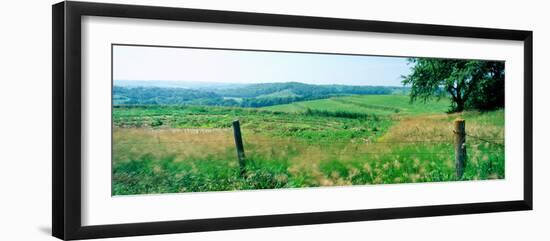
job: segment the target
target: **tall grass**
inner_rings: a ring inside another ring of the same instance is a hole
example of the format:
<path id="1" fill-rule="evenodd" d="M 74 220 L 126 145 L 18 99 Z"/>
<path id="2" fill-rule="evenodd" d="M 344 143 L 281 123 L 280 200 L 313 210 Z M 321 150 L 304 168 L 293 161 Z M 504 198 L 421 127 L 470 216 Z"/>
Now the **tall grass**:
<path id="1" fill-rule="evenodd" d="M 454 169 L 453 155 L 442 153 L 423 153 L 411 154 L 410 150 L 433 151 L 433 149 L 425 147 L 403 147 L 390 154 L 379 154 L 357 155 L 343 159 L 337 157 L 320 159 L 309 163 L 301 162 L 293 162 L 294 158 L 290 155 L 283 158 L 275 158 L 271 155 L 248 154 L 246 161 L 246 172 L 245 176 L 240 176 L 235 155 L 215 155 L 199 158 L 188 158 L 184 161 L 179 160 L 174 156 L 167 156 L 159 159 L 148 154 L 136 159 L 115 162 L 113 166 L 113 195 L 154 193 L 193 192 L 285 188 L 351 185 L 408 183 L 452 181 L 457 180 Z M 504 159 L 503 152 L 486 152 L 481 149 L 471 149 L 467 152 L 469 157 L 464 176 L 464 180 L 480 180 L 504 178 Z"/>
<path id="2" fill-rule="evenodd" d="M 241 177 L 233 141 L 231 137 L 231 130 L 221 130 L 204 132 L 187 130 L 118 129 L 115 133 L 115 158 L 113 166 L 113 195 L 152 193 L 216 191 L 351 185 L 410 183 L 425 182 L 455 181 L 453 142 L 438 134 L 447 131 L 445 127 L 452 123 L 447 121 L 447 115 L 440 118 L 430 117 L 431 121 L 425 119 L 417 120 L 416 128 L 407 120 L 393 127 L 383 136 L 373 142 L 332 141 L 326 142 L 319 141 L 314 143 L 290 137 L 285 138 L 270 136 L 244 131 L 246 159 L 246 175 Z M 467 145 L 468 159 L 463 180 L 480 180 L 504 178 L 504 150 L 502 146 L 468 138 Z M 471 133 L 479 134 L 475 119 L 480 116 L 472 113 Z M 414 138 L 419 135 L 433 134 L 431 141 L 422 142 Z M 132 145 L 127 142 L 149 140 L 149 142 Z M 160 143 L 154 136 L 161 135 Z M 404 137 L 398 142 L 393 138 Z"/>
<path id="3" fill-rule="evenodd" d="M 504 145 L 504 110 L 488 112 L 466 112 L 458 114 L 444 114 L 444 104 L 435 104 L 432 110 L 425 106 L 411 107 L 402 96 L 377 97 L 373 96 L 350 96 L 339 99 L 310 101 L 278 106 L 279 110 L 190 106 L 163 106 L 119 107 L 114 110 L 113 117 L 115 126 L 113 134 L 113 195 L 157 193 L 192 192 L 332 186 L 455 181 L 453 132 L 451 128 L 454 118 L 466 119 L 467 145 L 467 162 L 463 180 L 503 179 L 505 174 Z M 241 120 L 246 158 L 246 175 L 240 176 L 234 141 L 232 136 L 231 123 L 235 118 Z"/>

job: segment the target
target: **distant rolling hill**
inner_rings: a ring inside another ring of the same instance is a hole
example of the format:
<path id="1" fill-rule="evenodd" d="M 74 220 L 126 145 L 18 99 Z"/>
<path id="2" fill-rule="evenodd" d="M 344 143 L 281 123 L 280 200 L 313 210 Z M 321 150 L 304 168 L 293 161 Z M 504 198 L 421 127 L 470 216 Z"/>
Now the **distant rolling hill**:
<path id="1" fill-rule="evenodd" d="M 302 96 L 295 93 L 290 89 L 286 89 L 284 90 L 283 90 L 267 94 L 259 95 L 254 98 L 297 98 L 302 97 Z"/>
<path id="2" fill-rule="evenodd" d="M 284 83 L 272 83 L 250 84 L 233 88 L 223 88 L 215 90 L 216 93 L 225 96 L 247 98 L 254 98 L 260 96 L 273 94 L 278 92 L 290 94 L 307 98 L 308 97 L 339 95 L 362 94 L 391 94 L 394 88 L 401 88 L 399 87 L 369 86 L 335 85 L 316 85 L 297 82 L 286 82 Z"/>
<path id="3" fill-rule="evenodd" d="M 371 86 L 331 85 L 315 85 L 296 82 L 274 83 L 248 84 L 211 83 L 191 82 L 171 83 L 174 81 L 115 81 L 113 91 L 113 101 L 115 105 L 122 104 L 130 105 L 133 104 L 151 104 L 174 105 L 180 104 L 195 105 L 231 106 L 250 107 L 259 107 L 286 104 L 298 101 L 321 99 L 337 96 L 356 95 L 387 95 L 396 92 L 402 92 L 406 88 L 398 87 Z"/>

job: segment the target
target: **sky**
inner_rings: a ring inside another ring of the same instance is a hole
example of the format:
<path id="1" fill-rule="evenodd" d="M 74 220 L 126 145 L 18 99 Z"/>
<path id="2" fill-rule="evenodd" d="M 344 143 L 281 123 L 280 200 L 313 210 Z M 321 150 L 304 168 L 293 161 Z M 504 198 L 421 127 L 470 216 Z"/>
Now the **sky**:
<path id="1" fill-rule="evenodd" d="M 400 57 L 362 56 L 325 54 L 291 53 L 256 51 L 224 50 L 179 48 L 165 47 L 122 46 L 116 44 L 113 48 L 113 80 L 168 81 L 182 81 L 228 83 L 257 83 L 300 82 L 310 84 L 376 85 L 382 86 L 401 86 L 401 76 L 409 73 L 411 66 L 407 64 L 406 58 Z"/>

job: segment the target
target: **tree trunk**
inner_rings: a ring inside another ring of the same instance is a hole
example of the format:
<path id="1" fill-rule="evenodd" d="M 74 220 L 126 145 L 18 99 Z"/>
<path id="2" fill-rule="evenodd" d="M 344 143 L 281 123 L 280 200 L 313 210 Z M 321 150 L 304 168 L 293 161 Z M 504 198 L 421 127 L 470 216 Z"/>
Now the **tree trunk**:
<path id="1" fill-rule="evenodd" d="M 464 109 L 465 104 L 463 100 L 459 99 L 460 100 L 456 100 L 456 107 L 454 111 L 457 112 L 462 112 Z"/>

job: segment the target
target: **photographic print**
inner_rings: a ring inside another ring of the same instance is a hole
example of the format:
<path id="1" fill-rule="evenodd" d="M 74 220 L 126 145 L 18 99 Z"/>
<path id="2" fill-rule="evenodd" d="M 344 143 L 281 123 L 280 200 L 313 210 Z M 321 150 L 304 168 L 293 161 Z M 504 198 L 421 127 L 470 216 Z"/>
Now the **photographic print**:
<path id="1" fill-rule="evenodd" d="M 522 30 L 306 16 L 155 6 L 63 1 L 52 6 L 52 235 L 62 240 L 180 233 L 423 217 L 525 210 L 533 210 L 532 166 L 533 68 L 533 31 Z"/>
<path id="2" fill-rule="evenodd" d="M 503 179 L 505 174 L 504 137 L 504 91 L 505 61 L 490 60 L 358 55 L 353 54 L 315 53 L 112 44 L 112 195 L 124 195 L 321 187 L 359 185 L 393 184 Z"/>

